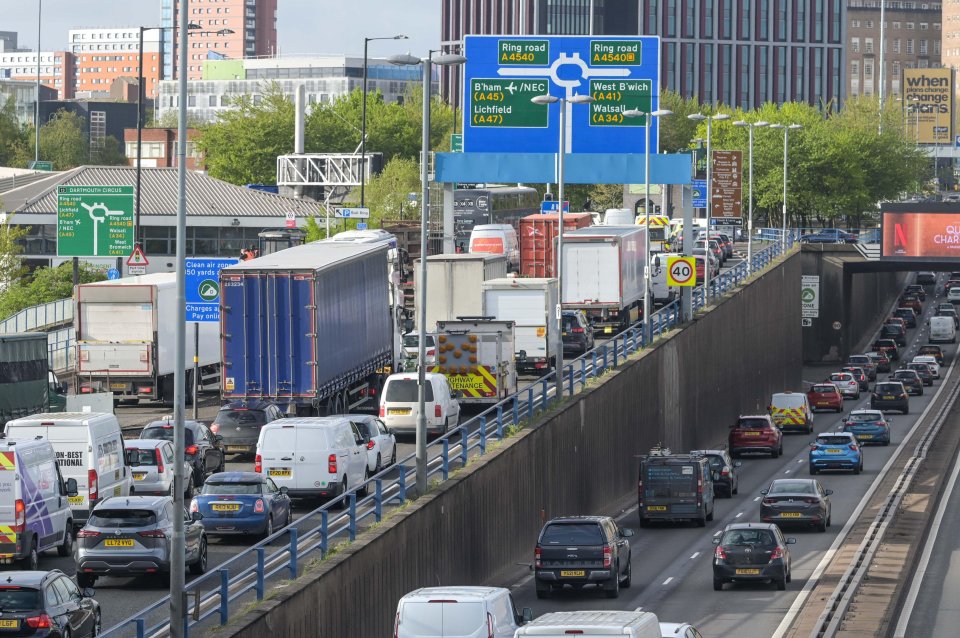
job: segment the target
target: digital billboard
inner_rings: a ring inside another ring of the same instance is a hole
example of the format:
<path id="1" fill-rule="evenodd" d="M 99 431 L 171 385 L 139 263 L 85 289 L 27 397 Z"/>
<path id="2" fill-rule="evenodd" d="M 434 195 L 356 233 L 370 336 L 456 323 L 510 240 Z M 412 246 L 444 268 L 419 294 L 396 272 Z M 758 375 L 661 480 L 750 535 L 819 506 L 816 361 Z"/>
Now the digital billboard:
<path id="1" fill-rule="evenodd" d="M 932 261 L 960 261 L 960 204 L 899 204 L 885 206 L 882 211 L 881 234 L 881 258 L 887 260 Z"/>
<path id="2" fill-rule="evenodd" d="M 952 125 L 953 81 L 952 68 L 918 68 L 903 70 L 903 103 L 905 111 L 906 136 L 908 140 L 921 144 L 953 144 Z"/>

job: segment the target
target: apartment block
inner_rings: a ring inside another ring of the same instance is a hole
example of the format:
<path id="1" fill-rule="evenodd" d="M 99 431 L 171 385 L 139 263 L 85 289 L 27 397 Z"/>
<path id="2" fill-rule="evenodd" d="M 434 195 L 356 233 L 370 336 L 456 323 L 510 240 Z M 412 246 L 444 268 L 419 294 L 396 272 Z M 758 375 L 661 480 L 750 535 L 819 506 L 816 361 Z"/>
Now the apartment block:
<path id="1" fill-rule="evenodd" d="M 71 51 L 51 51 L 38 53 L 33 51 L 0 52 L 0 79 L 27 81 L 36 81 L 38 73 L 38 54 L 40 58 L 40 84 L 56 91 L 58 99 L 73 99 L 74 93 L 75 58 Z"/>
<path id="2" fill-rule="evenodd" d="M 76 59 L 76 76 L 75 89 L 78 93 L 93 96 L 104 96 L 108 94 L 112 85 L 118 80 L 123 79 L 129 82 L 137 82 L 140 59 L 138 27 L 120 28 L 76 29 L 68 31 L 69 46 Z M 162 37 L 158 29 L 144 30 L 143 64 L 144 96 L 151 99 L 156 96 L 162 73 Z"/>

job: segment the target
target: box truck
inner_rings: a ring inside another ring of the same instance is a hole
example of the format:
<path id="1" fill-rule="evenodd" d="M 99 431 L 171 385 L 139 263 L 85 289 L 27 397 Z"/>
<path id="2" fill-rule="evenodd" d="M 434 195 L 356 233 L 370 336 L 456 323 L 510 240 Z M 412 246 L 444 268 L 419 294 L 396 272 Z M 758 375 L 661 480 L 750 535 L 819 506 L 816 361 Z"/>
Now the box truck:
<path id="1" fill-rule="evenodd" d="M 563 253 L 564 265 L 561 296 L 564 309 L 583 310 L 593 325 L 603 334 L 611 334 L 620 331 L 639 319 L 643 301 L 646 228 L 634 226 L 604 226 L 583 228 L 564 234 Z"/>
<path id="2" fill-rule="evenodd" d="M 375 410 L 381 385 L 394 366 L 393 350 L 394 326 L 391 316 L 386 243 L 320 242 L 305 244 L 231 266 L 221 271 L 221 345 L 223 366 L 221 391 L 223 400 L 264 399 L 277 403 L 288 415 L 319 416 L 358 410 Z"/>
<path id="3" fill-rule="evenodd" d="M 559 301 L 558 281 L 554 278 L 501 278 L 483 282 L 484 314 L 493 318 L 514 323 L 514 345 L 516 353 L 516 366 L 520 374 L 546 374 L 554 369 L 557 355 L 563 345 L 556 318 L 557 305 Z"/>
<path id="4" fill-rule="evenodd" d="M 481 317 L 470 317 L 454 321 L 438 321 L 437 326 L 437 361 L 429 371 L 445 375 L 451 389 L 459 393 L 458 400 L 461 404 L 495 404 L 517 391 L 517 375 L 514 360 L 515 356 L 513 322 L 492 320 Z"/>
<path id="5" fill-rule="evenodd" d="M 554 267 L 557 230 L 559 226 L 559 214 L 533 214 L 520 219 L 520 274 L 525 277 L 555 277 Z M 592 225 L 593 219 L 590 213 L 568 213 L 563 215 L 564 223 L 564 233 Z"/>
<path id="6" fill-rule="evenodd" d="M 148 399 L 173 403 L 174 373 L 178 366 L 185 374 L 188 401 L 192 400 L 194 340 L 192 325 L 187 335 L 187 357 L 182 361 L 176 361 L 174 356 L 177 313 L 176 273 L 157 273 L 78 285 L 75 291 L 76 368 L 80 392 L 113 392 L 115 399 Z M 219 381 L 220 361 L 218 326 L 215 322 L 199 322 L 199 380 L 201 389 L 213 389 Z"/>
<path id="7" fill-rule="evenodd" d="M 455 320 L 461 316 L 484 316 L 483 306 L 482 283 L 487 280 L 507 277 L 507 258 L 501 255 L 481 254 L 444 254 L 429 256 L 427 262 L 427 284 L 426 333 L 437 332 L 437 322 Z M 414 322 L 420 321 L 420 267 L 418 259 L 415 266 L 416 294 Z"/>
<path id="8" fill-rule="evenodd" d="M 46 333 L 17 333 L 15 334 L 0 334 L 0 428 L 9 420 L 45 412 L 59 412 L 65 409 L 67 386 L 59 380 L 48 364 L 48 339 Z"/>

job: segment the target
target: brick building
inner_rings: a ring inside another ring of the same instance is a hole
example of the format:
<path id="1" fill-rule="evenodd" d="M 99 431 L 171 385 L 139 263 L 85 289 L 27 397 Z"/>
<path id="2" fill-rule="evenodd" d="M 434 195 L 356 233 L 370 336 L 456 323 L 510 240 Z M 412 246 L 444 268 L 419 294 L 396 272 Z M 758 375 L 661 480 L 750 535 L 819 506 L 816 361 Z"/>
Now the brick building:
<path id="1" fill-rule="evenodd" d="M 135 27 L 118 28 L 75 29 L 69 31 L 69 46 L 76 59 L 76 77 L 75 90 L 91 97 L 100 97 L 108 95 L 115 81 L 122 78 L 135 82 L 138 75 L 139 59 L 139 28 Z M 162 75 L 162 37 L 157 29 L 144 32 L 143 72 L 144 80 L 144 96 L 149 99 L 155 98 Z"/>
<path id="2" fill-rule="evenodd" d="M 40 84 L 56 91 L 58 99 L 72 99 L 74 94 L 75 57 L 72 52 L 66 51 L 39 52 L 40 60 Z M 13 51 L 11 52 L 0 52 L 0 79 L 5 79 L 35 82 L 37 77 L 37 59 L 38 53 L 34 51 Z"/>
<path id="3" fill-rule="evenodd" d="M 172 168 L 177 166 L 178 132 L 177 128 L 143 128 L 141 132 L 142 148 L 141 157 L 142 167 L 159 168 Z M 187 132 L 187 170 L 203 170 L 202 159 L 195 148 L 195 141 L 200 135 L 199 130 L 190 128 Z M 124 130 L 124 142 L 125 152 L 130 166 L 136 166 L 136 150 L 137 132 L 136 128 L 129 128 Z"/>

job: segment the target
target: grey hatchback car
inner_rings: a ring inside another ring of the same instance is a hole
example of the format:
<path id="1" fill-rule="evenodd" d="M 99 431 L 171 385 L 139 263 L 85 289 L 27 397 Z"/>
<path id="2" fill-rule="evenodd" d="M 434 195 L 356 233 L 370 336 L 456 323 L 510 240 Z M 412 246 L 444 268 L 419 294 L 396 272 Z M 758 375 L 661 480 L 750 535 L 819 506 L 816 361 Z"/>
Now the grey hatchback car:
<path id="1" fill-rule="evenodd" d="M 136 576 L 155 573 L 160 575 L 165 585 L 169 583 L 173 528 L 176 512 L 173 499 L 168 496 L 132 496 L 128 497 L 110 497 L 99 502 L 93 510 L 85 526 L 77 533 L 76 572 L 77 583 L 81 587 L 92 587 L 99 576 Z M 205 573 L 207 565 L 207 541 L 199 511 L 190 515 L 185 510 L 178 513 L 184 520 L 186 562 L 193 574 Z"/>
<path id="2" fill-rule="evenodd" d="M 782 526 L 786 524 L 799 524 L 812 525 L 823 533 L 831 524 L 832 508 L 830 498 L 833 490 L 825 489 L 816 479 L 774 479 L 767 489 L 760 491 L 764 497 L 761 502 L 760 517 L 764 523 L 772 523 Z"/>
<path id="3" fill-rule="evenodd" d="M 794 538 L 785 538 L 777 525 L 756 523 L 734 523 L 726 526 L 722 535 L 714 536 L 714 542 L 717 546 L 714 553 L 713 570 L 713 588 L 717 591 L 722 590 L 725 582 L 768 581 L 775 583 L 778 590 L 786 590 L 786 584 L 791 581 L 792 564 L 790 552 L 787 546 L 796 542 Z"/>

